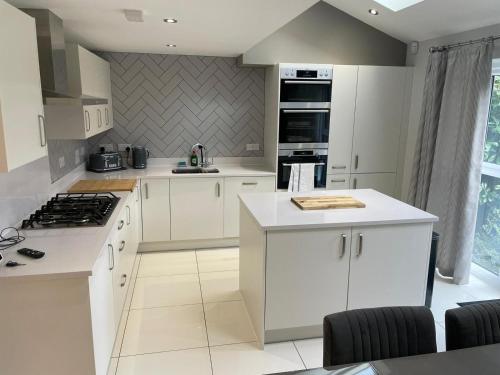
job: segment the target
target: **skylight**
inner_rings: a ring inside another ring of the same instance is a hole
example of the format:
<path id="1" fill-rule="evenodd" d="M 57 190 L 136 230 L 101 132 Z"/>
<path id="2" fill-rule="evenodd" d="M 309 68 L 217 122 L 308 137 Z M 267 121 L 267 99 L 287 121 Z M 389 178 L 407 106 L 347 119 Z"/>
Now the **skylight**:
<path id="1" fill-rule="evenodd" d="M 374 1 L 378 3 L 391 10 L 396 12 L 414 5 L 423 1 L 425 0 L 376 0 Z"/>

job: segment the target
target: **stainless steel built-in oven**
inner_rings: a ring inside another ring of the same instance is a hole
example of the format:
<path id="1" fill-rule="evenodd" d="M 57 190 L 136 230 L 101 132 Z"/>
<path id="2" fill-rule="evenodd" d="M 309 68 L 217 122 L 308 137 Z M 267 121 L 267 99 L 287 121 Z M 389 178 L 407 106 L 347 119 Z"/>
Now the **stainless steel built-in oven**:
<path id="1" fill-rule="evenodd" d="M 310 148 L 308 149 L 328 148 L 330 116 L 330 109 L 280 109 L 279 122 L 279 139 L 280 149 L 295 149 Z"/>
<path id="2" fill-rule="evenodd" d="M 321 149 L 317 150 L 311 149 L 304 149 L 300 150 L 279 150 L 278 157 L 278 178 L 277 185 L 278 189 L 287 189 L 289 183 L 291 168 L 292 164 L 299 163 L 314 163 L 315 167 L 314 184 L 315 188 L 322 188 L 326 187 L 327 163 L 327 149 Z"/>
<path id="3" fill-rule="evenodd" d="M 281 84 L 280 91 L 280 104 L 281 108 L 330 108 L 332 88 L 332 77 L 333 73 L 331 68 L 319 67 L 283 67 L 280 71 Z"/>

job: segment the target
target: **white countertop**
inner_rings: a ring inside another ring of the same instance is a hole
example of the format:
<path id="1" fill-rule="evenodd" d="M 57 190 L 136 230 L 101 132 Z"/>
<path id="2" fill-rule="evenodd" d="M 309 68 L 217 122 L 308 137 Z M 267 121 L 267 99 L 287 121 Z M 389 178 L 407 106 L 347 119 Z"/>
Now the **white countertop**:
<path id="1" fill-rule="evenodd" d="M 20 230 L 20 233 L 27 238 L 21 243 L 2 251 L 4 257 L 0 269 L 0 282 L 10 279 L 42 278 L 65 278 L 86 277 L 91 275 L 94 264 L 103 248 L 115 222 L 127 199 L 131 192 L 112 192 L 121 198 L 105 226 L 74 228 L 34 229 Z M 46 252 L 42 259 L 32 259 L 18 254 L 17 250 L 24 247 Z M 9 268 L 3 265 L 11 259 L 27 265 Z"/>
<path id="2" fill-rule="evenodd" d="M 431 222 L 439 221 L 437 217 L 433 215 L 371 189 L 319 191 L 304 193 L 288 193 L 284 192 L 272 193 L 248 193 L 240 194 L 240 200 L 248 209 L 258 224 L 265 230 L 309 229 L 318 228 L 359 226 L 412 223 Z M 303 211 L 289 200 L 293 196 L 317 196 L 319 195 L 346 195 L 351 196 L 366 204 L 366 208 L 332 209 Z"/>

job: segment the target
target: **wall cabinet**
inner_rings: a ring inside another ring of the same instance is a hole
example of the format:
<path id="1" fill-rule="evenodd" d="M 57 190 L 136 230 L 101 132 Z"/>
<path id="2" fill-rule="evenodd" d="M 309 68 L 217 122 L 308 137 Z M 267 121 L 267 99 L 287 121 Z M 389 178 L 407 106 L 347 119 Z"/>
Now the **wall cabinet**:
<path id="1" fill-rule="evenodd" d="M 275 191 L 275 176 L 270 177 L 229 177 L 224 179 L 224 237 L 239 237 L 239 201 L 238 194 L 250 192 L 271 192 Z"/>
<path id="2" fill-rule="evenodd" d="M 171 239 L 170 210 L 170 179 L 141 179 L 142 208 L 142 224 L 143 242 L 169 241 Z"/>
<path id="3" fill-rule="evenodd" d="M 286 231 L 268 232 L 267 239 L 266 282 L 266 305 L 265 330 L 277 330 L 289 328 L 318 325 L 327 314 L 346 310 L 347 304 L 351 229 L 347 228 L 336 230 L 310 230 L 305 236 L 303 231 Z"/>
<path id="4" fill-rule="evenodd" d="M 171 216 L 171 240 L 189 240 L 223 238 L 223 216 L 224 212 L 223 207 L 223 178 L 179 178 L 170 180 Z"/>
<path id="5" fill-rule="evenodd" d="M 429 251 L 422 251 L 422 249 L 429 249 L 432 227 L 427 224 L 405 225 L 352 228 L 352 240 L 349 282 L 348 309 L 352 309 L 398 305 L 402 306 L 424 304 L 425 298 Z"/>
<path id="6" fill-rule="evenodd" d="M 2 1 L 0 5 L 0 48 L 1 52 L 0 65 L 0 172 L 7 172 L 47 155 L 47 150 L 44 126 L 45 126 L 39 67 L 35 22 L 33 18 L 7 3 Z"/>

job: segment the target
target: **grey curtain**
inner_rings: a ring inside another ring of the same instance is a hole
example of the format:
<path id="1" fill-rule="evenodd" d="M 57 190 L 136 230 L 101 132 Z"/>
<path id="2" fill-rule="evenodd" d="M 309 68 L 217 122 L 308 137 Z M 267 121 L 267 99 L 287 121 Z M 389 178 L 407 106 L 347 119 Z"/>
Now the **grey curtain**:
<path id="1" fill-rule="evenodd" d="M 409 196 L 409 201 L 417 207 L 430 212 L 439 217 L 439 221 L 434 228 L 440 235 L 437 266 L 442 274 L 453 277 L 454 282 L 458 284 L 468 283 L 470 270 L 479 193 L 482 159 L 491 89 L 491 76 L 493 41 L 485 41 L 480 43 L 432 53 L 429 57 L 424 92 L 424 97 Z"/>

